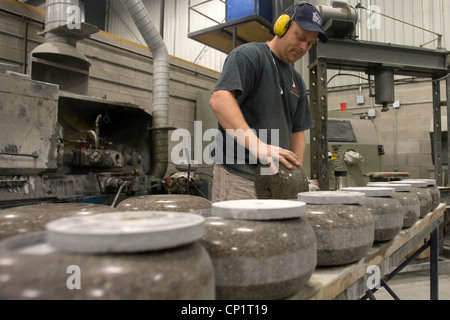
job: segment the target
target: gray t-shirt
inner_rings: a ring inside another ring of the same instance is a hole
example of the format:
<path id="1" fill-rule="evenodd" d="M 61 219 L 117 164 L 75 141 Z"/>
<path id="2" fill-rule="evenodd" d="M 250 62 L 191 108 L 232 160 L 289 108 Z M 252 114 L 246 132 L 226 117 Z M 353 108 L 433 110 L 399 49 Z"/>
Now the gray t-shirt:
<path id="1" fill-rule="evenodd" d="M 249 126 L 263 142 L 290 150 L 291 134 L 311 129 L 314 125 L 306 93 L 304 81 L 299 73 L 294 69 L 293 65 L 286 64 L 275 56 L 266 43 L 248 43 L 238 47 L 229 54 L 225 62 L 222 73 L 216 85 L 215 90 L 235 91 L 238 103 Z M 213 145 L 212 154 L 214 160 L 234 173 L 252 180 L 258 163 L 254 157 L 250 156 L 246 150 L 235 141 L 234 137 L 226 134 L 223 128 L 219 125 L 219 130 Z"/>

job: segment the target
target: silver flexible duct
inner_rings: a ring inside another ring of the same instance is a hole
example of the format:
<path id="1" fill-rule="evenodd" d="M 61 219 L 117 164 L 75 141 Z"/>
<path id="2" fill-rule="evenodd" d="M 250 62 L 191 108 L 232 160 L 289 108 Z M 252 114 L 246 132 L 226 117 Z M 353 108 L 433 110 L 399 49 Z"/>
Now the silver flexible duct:
<path id="1" fill-rule="evenodd" d="M 163 178 L 166 174 L 168 163 L 168 116 L 169 94 L 169 71 L 170 65 L 168 59 L 168 52 L 164 42 L 161 36 L 154 26 L 144 5 L 141 0 L 121 0 L 123 4 L 130 14 L 134 22 L 152 53 L 153 57 L 153 100 L 152 111 L 147 113 L 152 114 L 153 121 L 152 144 L 152 164 L 151 175 L 157 178 Z"/>

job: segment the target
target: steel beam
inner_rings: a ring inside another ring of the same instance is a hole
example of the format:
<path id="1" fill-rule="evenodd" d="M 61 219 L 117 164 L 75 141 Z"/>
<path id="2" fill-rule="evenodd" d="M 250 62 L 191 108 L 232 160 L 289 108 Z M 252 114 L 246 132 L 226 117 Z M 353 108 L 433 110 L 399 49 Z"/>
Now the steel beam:
<path id="1" fill-rule="evenodd" d="M 315 123 L 315 128 L 311 129 L 310 154 L 311 171 L 310 175 L 312 180 L 318 180 L 320 188 L 323 190 L 329 190 L 328 167 L 328 136 L 327 132 L 328 118 L 327 78 L 327 62 L 320 61 L 313 66 L 310 70 L 310 92 L 310 100 L 313 118 Z"/>
<path id="2" fill-rule="evenodd" d="M 326 60 L 329 69 L 348 70 L 364 72 L 368 72 L 382 66 L 392 69 L 396 75 L 400 75 L 424 77 L 437 78 L 444 76 L 449 72 L 447 64 L 447 58 L 450 52 L 443 50 L 437 50 L 373 42 L 358 41 L 343 39 L 332 39 L 330 38 L 327 43 L 318 43 L 312 58 L 314 60 Z"/>
<path id="3" fill-rule="evenodd" d="M 433 80 L 433 126 L 434 126 L 433 130 L 434 132 L 432 142 L 434 147 L 433 150 L 434 154 L 433 154 L 435 169 L 435 178 L 438 186 L 442 186 L 442 165 L 443 161 L 442 156 L 442 132 L 441 109 L 441 96 L 440 81 Z"/>

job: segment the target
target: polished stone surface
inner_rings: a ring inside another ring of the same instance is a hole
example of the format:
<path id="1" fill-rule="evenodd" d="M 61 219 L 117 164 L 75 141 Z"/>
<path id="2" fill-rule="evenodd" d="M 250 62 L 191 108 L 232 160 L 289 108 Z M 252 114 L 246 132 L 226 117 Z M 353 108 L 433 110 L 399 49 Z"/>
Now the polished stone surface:
<path id="1" fill-rule="evenodd" d="M 302 202 L 309 204 L 331 205 L 334 204 L 359 204 L 365 199 L 365 194 L 361 192 L 347 191 L 316 191 L 314 192 L 305 192 L 297 194 L 297 199 Z"/>
<path id="2" fill-rule="evenodd" d="M 317 240 L 317 266 L 334 266 L 352 263 L 362 258 L 373 245 L 374 241 L 375 229 L 373 216 L 365 206 L 358 204 L 365 199 L 364 193 L 357 192 L 335 191 L 330 192 L 323 191 L 317 192 L 303 193 L 299 194 L 299 200 L 304 201 L 307 205 L 307 212 L 304 217 L 314 229 Z M 355 194 L 353 200 L 350 198 L 353 193 Z M 341 199 L 342 204 L 338 204 Z M 313 196 L 310 194 L 318 194 Z"/>
<path id="3" fill-rule="evenodd" d="M 417 195 L 420 203 L 420 218 L 422 218 L 430 212 L 432 211 L 433 204 L 433 200 L 430 192 L 427 187 L 428 185 L 426 181 L 422 180 L 403 180 L 399 181 L 391 181 L 390 184 L 404 183 L 411 184 L 412 187 L 411 192 Z"/>
<path id="4" fill-rule="evenodd" d="M 211 209 L 211 202 L 202 197 L 191 195 L 164 194 L 160 195 L 148 195 L 129 198 L 124 200 L 115 207 L 121 211 L 158 211 L 181 212 L 194 212 L 200 210 Z"/>
<path id="5" fill-rule="evenodd" d="M 414 193 L 411 192 L 412 188 L 411 184 L 392 184 L 388 182 L 371 182 L 366 186 L 371 187 L 390 187 L 394 188 L 395 192 L 394 198 L 398 200 L 402 207 L 403 211 L 403 224 L 402 228 L 408 228 L 415 224 L 420 218 L 420 202 L 418 196 Z"/>
<path id="6" fill-rule="evenodd" d="M 204 231 L 204 217 L 176 212 L 133 212 L 119 212 L 111 214 L 100 214 L 91 216 L 66 218 L 54 221 L 47 225 L 47 240 L 49 244 L 61 251 L 79 253 L 113 253 L 140 252 L 160 250 L 181 246 L 201 239 Z"/>
<path id="7" fill-rule="evenodd" d="M 399 201 L 395 197 L 395 189 L 383 187 L 350 187 L 348 188 L 343 188 L 342 191 L 352 191 L 365 193 L 366 197 L 362 203 L 370 212 L 374 219 L 374 225 L 375 229 L 374 242 L 382 242 L 391 240 L 403 229 L 403 209 Z"/>
<path id="8" fill-rule="evenodd" d="M 297 194 L 301 192 L 305 192 L 309 190 L 308 180 L 306 174 L 301 166 L 296 166 L 292 169 L 288 169 L 280 163 L 278 173 L 274 175 L 266 175 L 262 169 L 269 170 L 267 166 L 258 166 L 255 175 L 255 189 L 257 198 L 262 199 L 279 199 L 294 200 L 297 198 Z"/>
<path id="9" fill-rule="evenodd" d="M 205 234 L 201 242 L 211 256 L 214 266 L 216 277 L 216 298 L 222 300 L 268 300 L 285 298 L 296 293 L 307 283 L 315 269 L 316 265 L 317 245 L 315 233 L 309 223 L 304 218 L 298 218 L 271 220 L 261 220 L 227 219 L 220 217 L 212 216 L 210 212 L 205 211 L 201 213 L 206 216 L 205 227 Z"/>
<path id="10" fill-rule="evenodd" d="M 439 206 L 441 199 L 440 191 L 438 187 L 437 188 L 437 183 L 435 179 L 404 179 L 401 181 L 406 182 L 411 182 L 415 183 L 422 182 L 422 181 L 427 184 L 421 185 L 415 185 L 416 187 L 420 187 L 427 188 L 427 189 L 430 193 L 432 200 L 431 211 L 435 209 Z"/>
<path id="11" fill-rule="evenodd" d="M 212 215 L 224 218 L 250 220 L 276 220 L 283 219 L 298 218 L 306 212 L 306 205 L 298 201 L 290 200 L 276 200 L 266 199 L 262 200 L 258 199 L 251 199 L 247 200 L 242 200 L 218 202 L 212 205 Z"/>
<path id="12" fill-rule="evenodd" d="M 51 203 L 49 204 L 44 204 L 23 206 L 0 210 L 0 240 L 14 236 L 19 235 L 36 232 L 45 231 L 45 227 L 47 223 L 63 218 L 82 216 L 88 216 L 101 213 L 119 212 L 117 210 L 107 205 L 79 203 Z"/>
<path id="13" fill-rule="evenodd" d="M 437 208 L 441 202 L 441 194 L 439 188 L 435 179 L 425 179 L 427 182 L 427 188 L 429 191 L 432 197 L 432 203 L 433 201 L 432 210 L 433 210 Z"/>
<path id="14" fill-rule="evenodd" d="M 204 248 L 198 242 L 169 250 L 131 254 L 110 254 L 96 255 L 63 253 L 48 244 L 45 239 L 45 233 L 35 233 L 12 238 L 0 242 L 0 278 L 1 284 L 0 299 L 5 300 L 163 300 L 209 300 L 215 298 L 215 282 L 213 265 L 209 256 Z M 81 289 L 70 290 L 67 285 L 77 284 L 76 269 L 67 269 L 71 266 L 78 267 Z"/>

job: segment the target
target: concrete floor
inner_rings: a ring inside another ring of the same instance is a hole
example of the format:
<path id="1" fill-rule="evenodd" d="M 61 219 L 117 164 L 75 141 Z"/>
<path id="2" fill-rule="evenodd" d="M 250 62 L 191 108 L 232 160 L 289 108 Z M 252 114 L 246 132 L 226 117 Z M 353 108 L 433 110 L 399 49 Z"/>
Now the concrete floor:
<path id="1" fill-rule="evenodd" d="M 388 282 L 388 285 L 401 300 L 430 300 L 430 282 L 429 263 L 424 263 L 419 265 L 411 265 Z M 439 281 L 438 288 L 439 300 L 450 300 L 450 259 L 441 257 L 439 263 Z M 375 298 L 378 300 L 395 300 L 383 287 L 375 293 Z"/>

